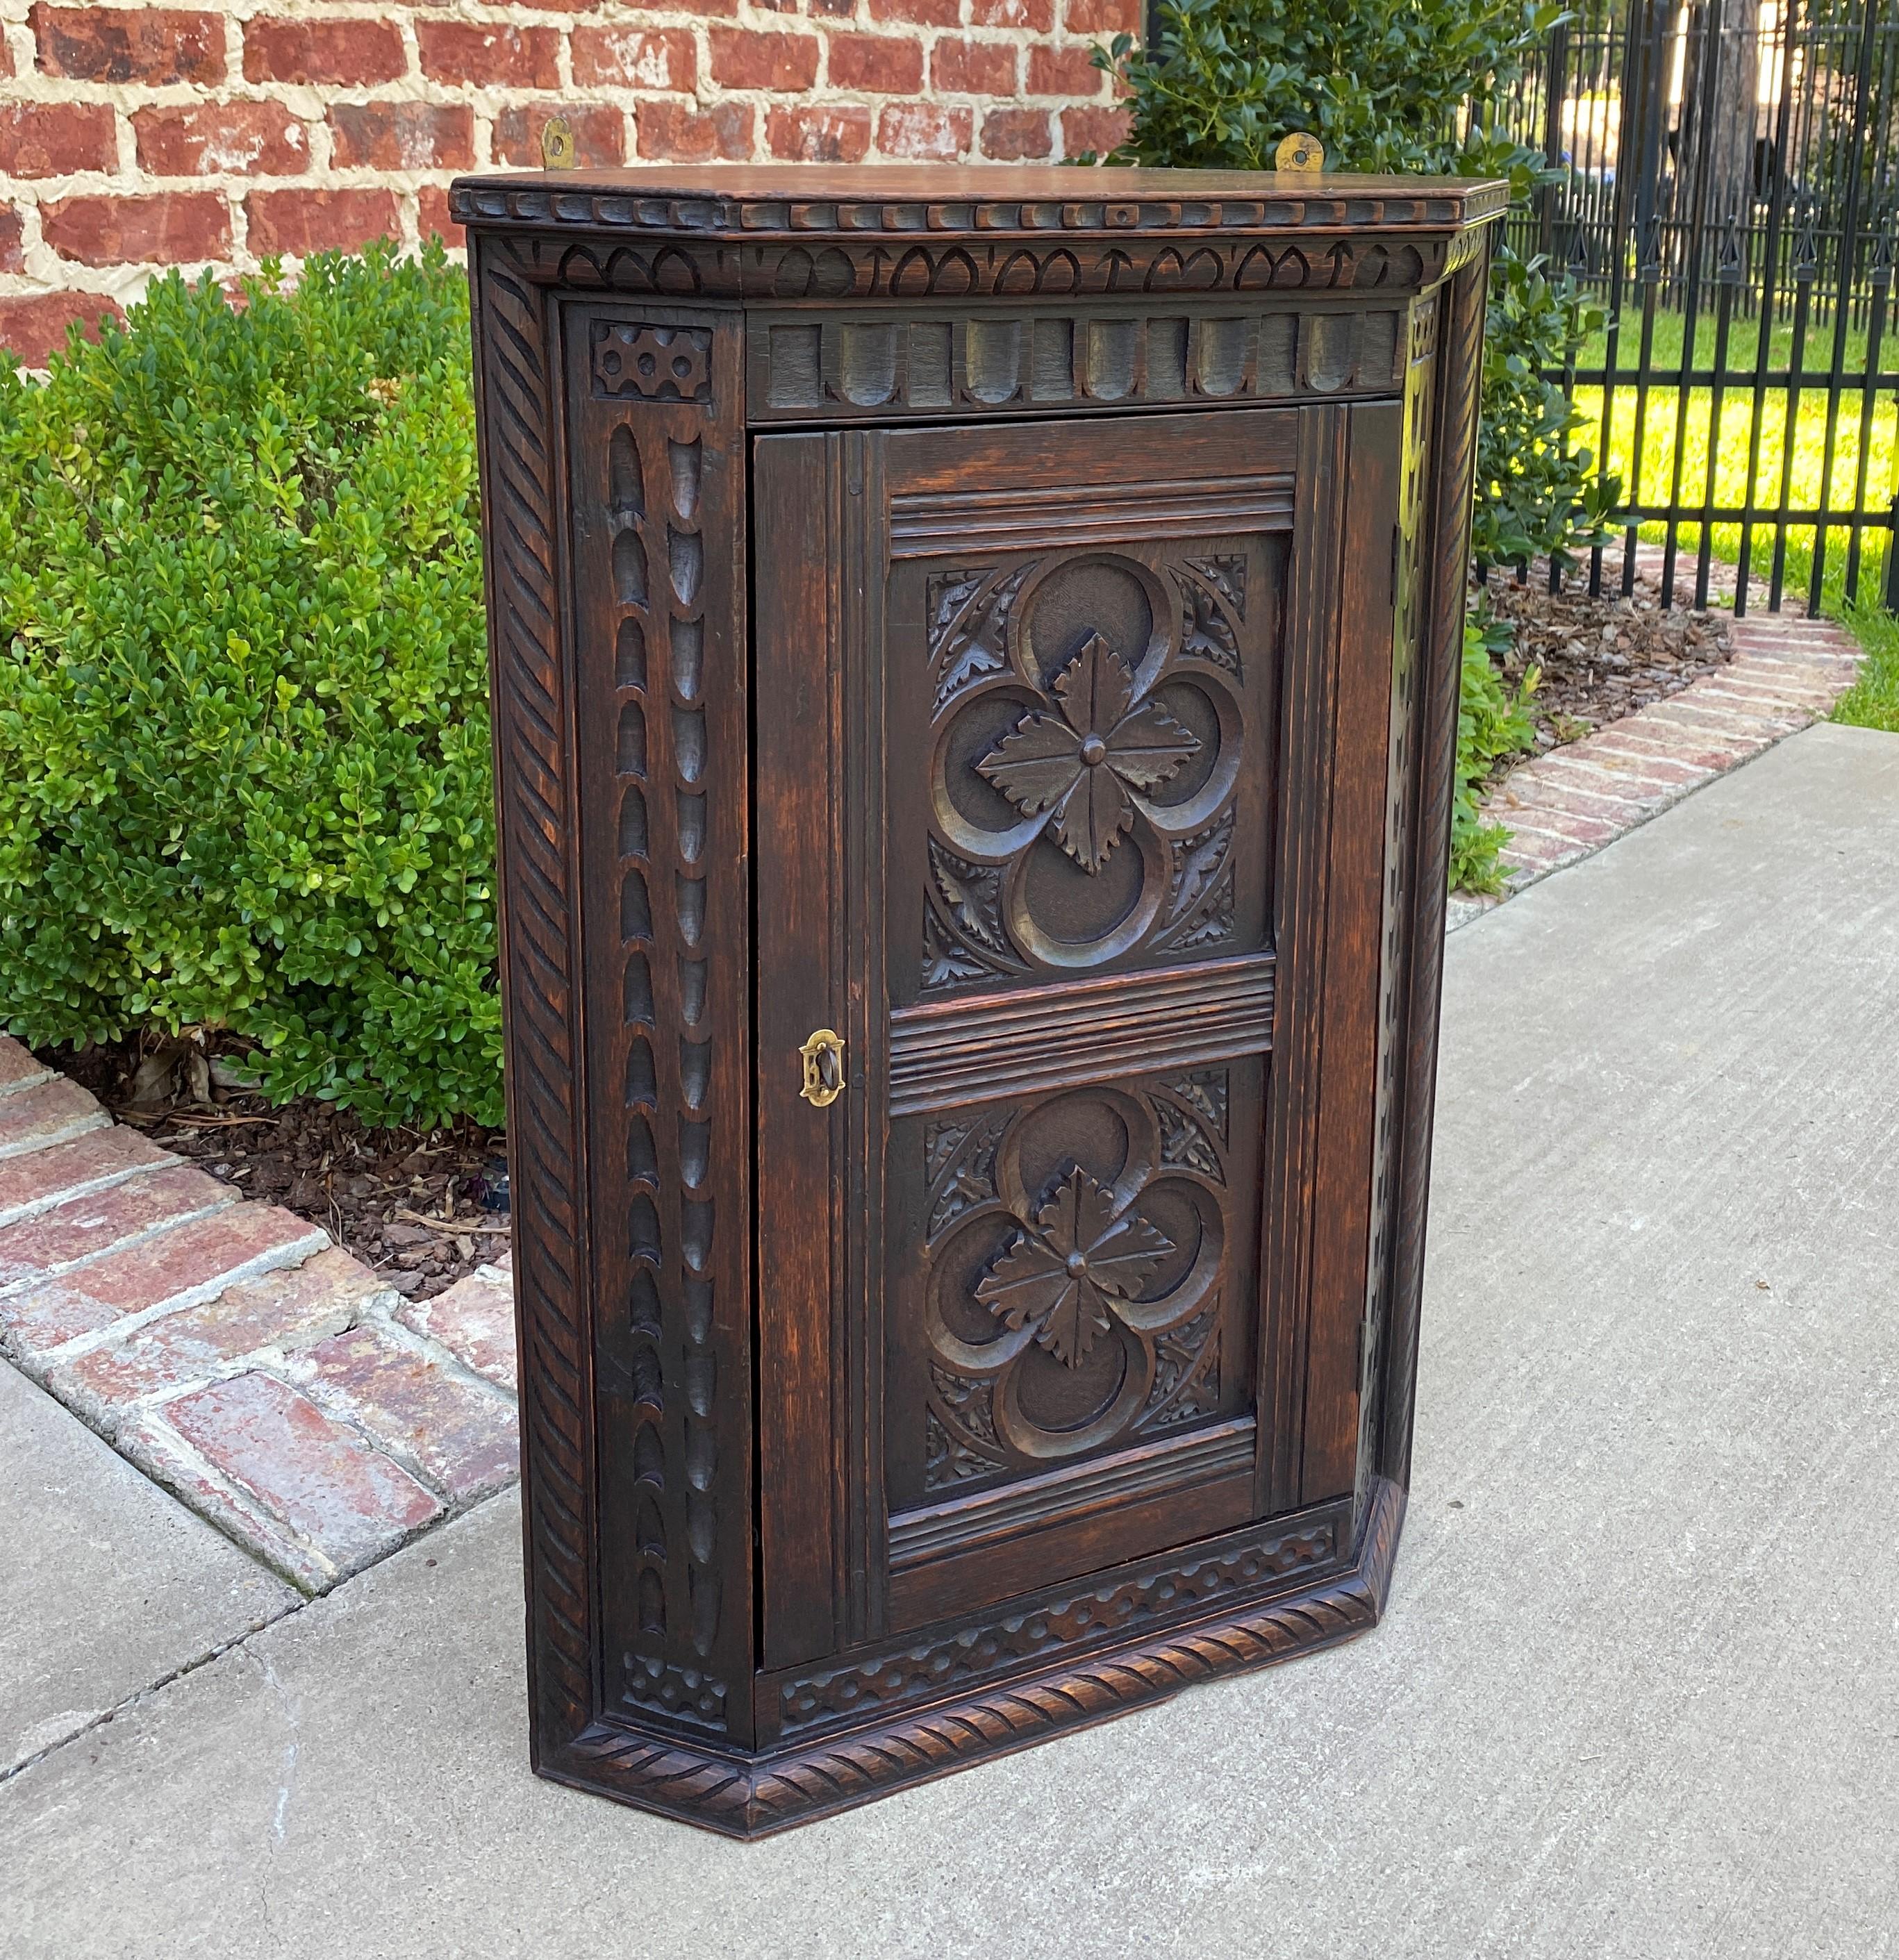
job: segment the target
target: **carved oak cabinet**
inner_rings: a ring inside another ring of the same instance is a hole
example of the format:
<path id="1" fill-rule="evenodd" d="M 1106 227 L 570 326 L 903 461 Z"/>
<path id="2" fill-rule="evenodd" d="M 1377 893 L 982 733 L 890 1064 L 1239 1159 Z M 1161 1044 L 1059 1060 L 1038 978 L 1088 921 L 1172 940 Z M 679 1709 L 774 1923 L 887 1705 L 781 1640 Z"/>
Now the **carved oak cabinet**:
<path id="1" fill-rule="evenodd" d="M 474 278 L 498 780 L 534 1761 L 542 1774 L 740 1835 L 763 1832 L 1373 1626 L 1382 1608 L 1408 1477 L 1486 243 L 1503 187 L 1461 181 L 1046 169 L 787 168 L 471 178 L 453 189 Z"/>

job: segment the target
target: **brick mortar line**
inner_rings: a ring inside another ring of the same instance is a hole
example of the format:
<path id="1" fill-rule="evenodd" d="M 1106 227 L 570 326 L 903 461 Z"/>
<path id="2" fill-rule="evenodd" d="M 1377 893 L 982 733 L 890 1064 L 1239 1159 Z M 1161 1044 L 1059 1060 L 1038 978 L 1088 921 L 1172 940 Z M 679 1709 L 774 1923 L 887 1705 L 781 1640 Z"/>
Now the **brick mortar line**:
<path id="1" fill-rule="evenodd" d="M 105 1328 L 91 1329 L 32 1357 L 23 1370 L 32 1375 L 37 1367 L 52 1368 L 83 1357 L 172 1315 L 209 1302 L 231 1286 L 276 1271 L 294 1268 L 335 1243 L 326 1230 L 313 1225 L 307 1235 L 268 1249 L 218 1274 L 118 1319 Z"/>
<path id="2" fill-rule="evenodd" d="M 399 1299 L 392 1289 L 380 1288 L 351 1308 L 342 1326 L 330 1331 L 317 1331 L 304 1341 L 267 1340 L 235 1354 L 216 1356 L 195 1365 L 196 1371 L 185 1379 L 163 1382 L 109 1407 L 104 1419 L 87 1423 L 109 1441 L 114 1440 L 119 1428 L 133 1418 L 161 1411 L 172 1402 L 251 1373 L 266 1373 L 303 1394 L 303 1388 L 290 1377 L 291 1357 L 328 1340 L 366 1325 L 380 1331 L 382 1323 L 375 1316 L 383 1296 Z M 143 1329 L 134 1328 L 121 1339 L 116 1328 L 105 1330 L 109 1338 L 90 1351 L 97 1354 L 129 1345 Z"/>
<path id="3" fill-rule="evenodd" d="M 132 1465 L 306 1598 L 321 1596 L 351 1575 L 320 1542 L 313 1540 L 181 1431 L 167 1414 L 178 1401 L 249 1374 L 261 1375 L 314 1406 L 332 1425 L 410 1478 L 434 1506 L 434 1516 L 404 1530 L 356 1570 L 361 1571 L 519 1481 L 511 1468 L 497 1484 L 459 1494 L 415 1452 L 399 1427 L 377 1424 L 345 1395 L 329 1395 L 310 1376 L 307 1354 L 324 1341 L 361 1328 L 384 1351 L 410 1357 L 482 1405 L 515 1411 L 519 1398 L 468 1363 L 447 1344 L 396 1319 L 405 1298 L 351 1254 L 344 1255 L 370 1286 L 344 1308 L 340 1325 L 313 1328 L 307 1339 L 266 1340 L 234 1354 L 206 1356 L 185 1375 L 118 1401 L 78 1392 L 71 1401 L 50 1386 L 57 1370 L 90 1354 L 129 1350 L 145 1330 L 216 1299 L 232 1287 L 294 1269 L 336 1245 L 329 1233 L 313 1223 L 307 1233 L 38 1354 L 21 1354 L 14 1363 Z M 215 1202 L 149 1225 L 78 1258 L 55 1261 L 0 1289 L 0 1298 L 15 1296 L 160 1237 L 258 1202 L 233 1188 L 220 1188 Z M 21 1217 L 34 1217 L 108 1188 L 180 1166 L 181 1160 L 167 1157 L 62 1187 L 21 1208 Z M 511 1293 L 512 1275 L 484 1261 L 470 1277 Z M 58 1076 L 45 1069 L 27 1080 L 27 1087 Z M 33 1149 L 54 1148 L 56 1139 L 40 1139 Z"/>
<path id="4" fill-rule="evenodd" d="M 55 1078 L 56 1071 L 42 1067 L 37 1074 L 31 1074 L 0 1085 L 0 1100 L 19 1092 L 40 1086 Z"/>
<path id="5" fill-rule="evenodd" d="M 1552 769 L 1539 780 L 1561 785 L 1570 784 L 1589 791 L 1635 802 L 1688 787 L 1688 784 L 1643 774 L 1633 762 L 1625 768 L 1612 768 L 1607 762 L 1559 751 L 1547 760 L 1562 762 L 1560 774 Z"/>
<path id="6" fill-rule="evenodd" d="M 1453 894 L 1460 904 L 1446 931 L 1455 931 L 1528 887 L 1601 851 L 1716 781 L 1729 775 L 1783 741 L 1824 721 L 1856 677 L 1864 655 L 1831 622 L 1781 622 L 1755 631 L 1754 621 L 1732 621 L 1732 659 L 1677 693 L 1605 725 L 1587 737 L 1524 762 L 1485 797 L 1481 814 L 1513 832 L 1557 846 L 1556 862 L 1507 866 L 1505 891 L 1500 895 Z M 1614 735 L 1627 737 L 1636 746 L 1635 766 L 1644 758 L 1697 769 L 1694 779 L 1668 786 L 1668 794 L 1636 801 L 1572 783 L 1575 792 L 1627 803 L 1628 817 L 1584 817 L 1574 820 L 1613 825 L 1611 835 L 1586 843 L 1526 819 L 1536 813 L 1554 817 L 1574 814 L 1534 800 L 1535 786 L 1545 783 L 1560 793 L 1568 769 L 1592 768 L 1589 743 Z M 1788 702 L 1784 712 L 1768 715 L 1748 711 L 1718 692 L 1724 679 L 1745 682 L 1757 670 L 1743 663 L 1758 660 L 1778 670 L 1801 671 L 1815 683 L 1810 704 Z M 1657 715 L 1655 711 L 1680 703 L 1694 709 L 1713 695 L 1707 719 Z M 1719 767 L 1692 761 L 1691 756 L 1712 749 L 1725 756 Z M 1500 800 L 1520 776 L 1525 779 L 1507 811 Z M 1567 765 L 1564 775 L 1530 773 L 1558 762 Z"/>
<path id="7" fill-rule="evenodd" d="M 518 1397 L 472 1367 L 446 1344 L 396 1319 L 393 1308 L 367 1301 L 351 1324 L 352 1327 L 367 1327 L 388 1336 L 393 1344 L 423 1360 L 441 1365 L 447 1376 L 511 1410 L 518 1410 Z M 379 1303 L 383 1296 L 399 1302 L 403 1298 L 392 1288 L 384 1288 L 371 1300 Z M 512 1279 L 505 1280 L 511 1290 Z"/>
<path id="8" fill-rule="evenodd" d="M 217 1357 L 188 1379 L 168 1382 L 128 1399 L 119 1409 L 110 1429 L 82 1416 L 95 1431 L 116 1446 L 117 1432 L 134 1418 L 160 1416 L 170 1405 L 208 1388 L 254 1373 L 267 1376 L 318 1407 L 326 1417 L 355 1433 L 374 1452 L 395 1462 L 441 1503 L 444 1514 L 415 1530 L 428 1531 L 481 1498 L 457 1500 L 405 1445 L 368 1427 L 351 1411 L 346 1399 L 312 1394 L 310 1382 L 297 1377 L 294 1358 L 342 1333 L 364 1329 L 387 1338 L 390 1345 L 440 1367 L 445 1376 L 511 1411 L 517 1408 L 517 1398 L 469 1367 L 445 1345 L 396 1321 L 386 1303 L 401 1301 L 395 1290 L 383 1286 L 357 1303 L 345 1327 L 337 1333 L 320 1333 L 304 1343 L 266 1342 L 237 1355 Z M 164 1432 L 181 1452 L 202 1462 L 202 1453 L 167 1421 Z M 507 1482 L 519 1481 L 517 1470 Z M 282 1534 L 290 1528 L 272 1526 Z"/>
<path id="9" fill-rule="evenodd" d="M 288 1372 L 288 1349 L 268 1343 L 237 1357 L 212 1361 L 199 1374 L 134 1398 L 111 1412 L 62 1398 L 39 1379 L 37 1385 L 141 1474 L 298 1593 L 301 1604 L 323 1597 L 428 1532 L 517 1484 L 518 1470 L 497 1488 L 457 1499 L 442 1488 L 410 1452 L 365 1427 L 343 1407 L 317 1399 Z M 172 1424 L 164 1414 L 168 1405 L 205 1389 L 251 1373 L 266 1375 L 316 1406 L 328 1421 L 347 1429 L 372 1451 L 409 1474 L 441 1507 L 434 1517 L 401 1532 L 388 1548 L 352 1572 L 345 1570 L 323 1549 L 273 1513 Z M 36 1359 L 47 1367 L 129 1338 L 174 1310 L 168 1301 L 97 1332 L 103 1338 L 82 1336 Z M 383 1287 L 358 1304 L 345 1332 L 361 1325 L 385 1331 L 372 1309 L 382 1299 L 401 1297 Z M 327 1583 L 313 1587 L 307 1573 L 272 1554 L 273 1548 L 287 1544 L 329 1575 Z M 206 1284 L 212 1299 L 229 1286 L 285 1268 L 264 1268 L 262 1272 L 244 1269 Z M 207 1510 L 193 1497 L 193 1479 L 216 1491 L 233 1516 Z M 515 1399 L 478 1376 L 484 1388 L 513 1407 Z M 231 1527 L 235 1517 L 248 1523 L 253 1535 L 247 1540 Z M 137 1429 L 146 1424 L 159 1446 L 145 1448 Z M 0 1360 L 34 1380 L 33 1368 Z"/>
<path id="10" fill-rule="evenodd" d="M 79 1273 L 95 1263 L 119 1253 L 135 1250 L 174 1230 L 200 1223 L 247 1201 L 235 1189 L 221 1186 L 218 1193 L 190 1211 L 154 1220 L 119 1239 L 70 1259 L 58 1260 L 11 1282 L 0 1283 L 0 1301 L 16 1297 L 50 1279 Z M 166 1172 L 173 1167 L 160 1165 L 142 1166 L 132 1174 L 134 1178 Z"/>
<path id="11" fill-rule="evenodd" d="M 159 1448 L 145 1449 L 144 1436 L 120 1432 L 108 1437 L 81 1411 L 74 1411 L 124 1459 L 194 1514 L 291 1586 L 307 1602 L 324 1596 L 349 1577 L 322 1548 L 310 1543 L 286 1522 L 281 1522 L 256 1498 L 180 1433 L 157 1408 L 142 1411 L 146 1435 L 156 1437 Z M 216 1491 L 233 1513 L 253 1526 L 255 1542 L 248 1542 L 234 1534 L 229 1515 L 194 1501 L 189 1486 L 196 1478 Z M 273 1548 L 286 1542 L 329 1575 L 326 1583 L 313 1586 L 306 1574 L 272 1555 Z M 404 1533 L 391 1551 L 411 1542 L 414 1532 Z"/>
<path id="12" fill-rule="evenodd" d="M 0 1207 L 0 1230 L 34 1219 L 69 1201 L 94 1195 L 153 1172 L 178 1167 L 184 1160 L 173 1157 L 168 1163 L 135 1163 L 87 1179 L 10 1208 Z"/>
<path id="13" fill-rule="evenodd" d="M 406 1446 L 370 1430 L 350 1414 L 345 1403 L 310 1394 L 310 1385 L 253 1358 L 230 1373 L 194 1380 L 141 1405 L 137 1413 L 164 1444 L 164 1452 L 140 1452 L 138 1436 L 126 1437 L 122 1418 L 119 1434 L 109 1435 L 81 1414 L 81 1418 L 137 1469 L 168 1490 L 173 1497 L 268 1567 L 309 1600 L 323 1597 L 440 1527 L 519 1483 L 519 1468 L 498 1486 L 457 1499 L 442 1488 Z M 399 1530 L 386 1548 L 347 1571 L 326 1551 L 272 1510 L 182 1433 L 166 1417 L 165 1408 L 189 1395 L 247 1373 L 263 1374 L 307 1402 L 332 1424 L 346 1429 L 372 1452 L 409 1476 L 439 1507 L 434 1516 Z M 226 1528 L 227 1520 L 193 1503 L 183 1481 L 183 1476 L 199 1477 L 218 1491 L 236 1513 L 253 1522 L 258 1542 L 248 1545 Z M 304 1574 L 272 1557 L 272 1546 L 286 1542 L 329 1574 L 326 1583 L 313 1589 Z M 168 1475 L 165 1452 L 174 1453 L 182 1468 L 180 1481 Z"/>
<path id="14" fill-rule="evenodd" d="M 693 9 L 463 5 L 447 18 L 426 6 L 336 0 L 317 14 L 263 2 L 189 8 L 218 30 L 216 77 L 161 78 L 156 56 L 139 76 L 114 81 L 51 72 L 24 3 L 5 7 L 8 102 L 27 110 L 110 112 L 110 167 L 0 177 L 18 217 L 18 270 L 0 273 L 0 298 L 21 304 L 71 296 L 75 314 L 134 301 L 157 273 L 174 264 L 228 281 L 259 266 L 247 204 L 250 196 L 353 192 L 387 196 L 393 235 L 412 252 L 443 214 L 440 196 L 456 170 L 495 165 L 501 117 L 577 107 L 617 117 L 617 151 L 648 161 L 680 161 L 685 132 L 667 129 L 647 148 L 639 133 L 643 109 L 661 105 L 702 124 L 724 106 L 745 111 L 744 146 L 755 162 L 818 140 L 809 132 L 841 113 L 846 150 L 925 161 L 1042 151 L 1051 156 L 1099 140 L 1096 130 L 1070 117 L 1114 112 L 1120 101 L 1107 74 L 1038 76 L 1038 62 L 1075 65 L 1126 22 L 1098 8 L 1074 21 L 1068 5 L 1048 9 L 1047 21 L 878 19 L 864 8 L 833 18 L 740 9 L 712 17 Z M 306 150 L 294 168 L 269 175 L 235 167 L 161 176 L 141 166 L 137 119 L 148 111 L 238 111 L 275 107 L 297 126 Z M 214 199 L 223 235 L 215 257 L 121 258 L 119 240 L 57 249 L 47 236 L 42 209 L 72 198 Z M 352 21 L 393 30 L 393 75 L 303 81 L 246 73 L 248 28 L 297 30 Z M 452 163 L 400 158 L 395 166 L 338 162 L 332 117 L 339 110 L 383 103 L 458 109 L 467 113 L 468 153 Z M 430 43 L 455 27 L 532 36 L 534 51 L 523 62 L 476 56 L 458 76 L 456 53 Z M 745 49 L 768 40 L 808 51 L 810 84 L 781 90 L 722 76 L 757 73 Z M 636 43 L 631 67 L 583 84 L 575 81 L 576 57 L 599 43 Z M 937 75 L 944 49 L 1002 62 L 1005 88 L 975 90 L 971 74 Z M 833 72 L 845 47 L 888 52 L 859 82 Z M 148 15 L 148 7 L 54 8 L 79 22 L 109 11 Z M 1033 119 L 991 140 L 990 119 L 1003 110 Z M 551 87 L 541 87 L 534 60 L 552 56 Z M 726 135 L 692 135 L 722 154 Z M 918 81 L 893 71 L 914 61 Z"/>
<path id="15" fill-rule="evenodd" d="M 98 1128 L 110 1127 L 112 1118 L 102 1109 L 86 1116 L 75 1118 L 71 1124 L 56 1132 L 11 1144 L 0 1143 L 0 1160 L 8 1160 L 72 1141 Z"/>

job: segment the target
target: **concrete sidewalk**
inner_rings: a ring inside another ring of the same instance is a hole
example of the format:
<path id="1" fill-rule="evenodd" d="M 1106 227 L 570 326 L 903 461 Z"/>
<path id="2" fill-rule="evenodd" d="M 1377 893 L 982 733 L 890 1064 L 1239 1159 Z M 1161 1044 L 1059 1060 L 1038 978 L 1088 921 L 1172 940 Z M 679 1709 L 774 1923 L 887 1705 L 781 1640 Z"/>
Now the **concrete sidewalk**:
<path id="1" fill-rule="evenodd" d="M 1452 938 L 1415 1487 L 1387 1622 L 1351 1648 L 1191 1692 L 1169 1704 L 758 1845 L 741 1847 L 535 1782 L 525 1771 L 516 1500 L 501 1497 L 184 1674 L 0 1783 L 0 1953 L 27 1956 L 598 1956 L 1197 1955 L 1615 1960 L 1673 1955 L 1870 1960 L 1894 1952 L 1899 1917 L 1899 740 L 1818 726 Z"/>

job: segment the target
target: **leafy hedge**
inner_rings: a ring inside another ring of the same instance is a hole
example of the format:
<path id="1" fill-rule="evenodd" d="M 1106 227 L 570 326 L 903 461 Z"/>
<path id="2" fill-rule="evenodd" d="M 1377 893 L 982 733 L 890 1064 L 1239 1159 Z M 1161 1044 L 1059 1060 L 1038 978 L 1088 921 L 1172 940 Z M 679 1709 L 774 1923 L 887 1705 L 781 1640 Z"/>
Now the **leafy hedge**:
<path id="1" fill-rule="evenodd" d="M 1511 648 L 1514 629 L 1492 611 L 1486 599 L 1466 613 L 1464 625 L 1458 728 L 1455 761 L 1449 883 L 1452 889 L 1488 895 L 1502 889 L 1504 873 L 1499 854 L 1511 835 L 1505 826 L 1484 819 L 1481 805 L 1486 784 L 1500 760 L 1533 746 L 1534 727 L 1527 706 L 1540 678 L 1534 667 L 1518 688 L 1507 689 L 1497 661 Z"/>
<path id="2" fill-rule="evenodd" d="M 1546 172 L 1541 152 L 1519 145 L 1493 121 L 1494 105 L 1566 12 L 1558 0 L 1160 0 L 1158 45 L 1150 50 L 1124 33 L 1093 57 L 1124 84 L 1132 117 L 1128 136 L 1110 163 L 1271 170 L 1280 140 L 1294 132 L 1317 135 L 1331 170 L 1433 173 L 1508 179 L 1515 199 L 1526 198 Z M 1592 542 L 1620 486 L 1598 479 L 1592 454 L 1578 441 L 1583 420 L 1549 374 L 1563 371 L 1603 317 L 1584 287 L 1538 259 L 1522 258 L 1498 238 L 1488 310 L 1473 546 L 1481 563 L 1514 563 L 1545 552 L 1565 560 Z"/>
<path id="3" fill-rule="evenodd" d="M 292 292 L 270 275 L 247 282 L 239 304 L 171 275 L 94 345 L 74 336 L 43 386 L 0 361 L 0 1024 L 33 1043 L 113 1040 L 143 1027 L 226 1029 L 253 1043 L 269 1094 L 317 1093 L 378 1122 L 501 1120 L 490 762 L 466 286 L 437 247 L 416 264 L 383 250 L 312 259 Z"/>
<path id="4" fill-rule="evenodd" d="M 1541 153 L 1517 145 L 1494 121 L 1494 105 L 1565 13 L 1557 0 L 1160 0 L 1159 44 L 1150 51 L 1124 33 L 1094 56 L 1124 84 L 1132 115 L 1128 138 L 1109 162 L 1268 170 L 1282 138 L 1296 131 L 1318 135 L 1332 170 L 1438 173 L 1508 179 L 1513 198 L 1525 198 L 1545 173 Z M 1481 386 L 1472 549 L 1480 565 L 1522 563 L 1541 553 L 1565 564 L 1596 541 L 1621 492 L 1579 441 L 1583 419 L 1554 377 L 1573 370 L 1582 344 L 1605 317 L 1585 288 L 1536 258 L 1524 259 L 1499 238 L 1493 259 Z M 1526 688 L 1507 693 L 1493 660 L 1501 628 L 1481 607 L 1466 620 L 1451 867 L 1453 887 L 1495 891 L 1502 882 L 1498 854 L 1509 833 L 1480 816 L 1481 788 L 1498 759 L 1532 746 Z"/>

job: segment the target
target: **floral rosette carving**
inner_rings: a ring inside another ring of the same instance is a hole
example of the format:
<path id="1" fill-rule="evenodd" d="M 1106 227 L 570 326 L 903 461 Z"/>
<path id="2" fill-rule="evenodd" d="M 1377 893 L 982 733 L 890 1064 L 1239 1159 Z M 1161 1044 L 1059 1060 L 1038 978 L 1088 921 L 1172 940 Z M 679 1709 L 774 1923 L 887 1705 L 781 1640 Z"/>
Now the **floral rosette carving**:
<path id="1" fill-rule="evenodd" d="M 1136 950 L 1216 945 L 1231 928 L 1233 808 L 1245 727 L 1235 630 L 1244 617 L 1242 590 L 1220 560 L 1226 584 L 1121 553 L 1076 550 L 1000 566 L 951 567 L 930 579 L 925 622 L 935 700 L 923 975 L 926 991 L 994 977 L 1090 968 Z"/>
<path id="2" fill-rule="evenodd" d="M 1059 1092 L 1010 1114 L 938 1125 L 931 1131 L 931 1226 L 924 1315 L 930 1363 L 929 1481 L 936 1487 L 1076 1456 L 1212 1411 L 1218 1397 L 1220 1293 L 1225 1258 L 1224 1147 L 1181 1084 L 1162 1084 L 1140 1094 L 1108 1087 Z"/>

